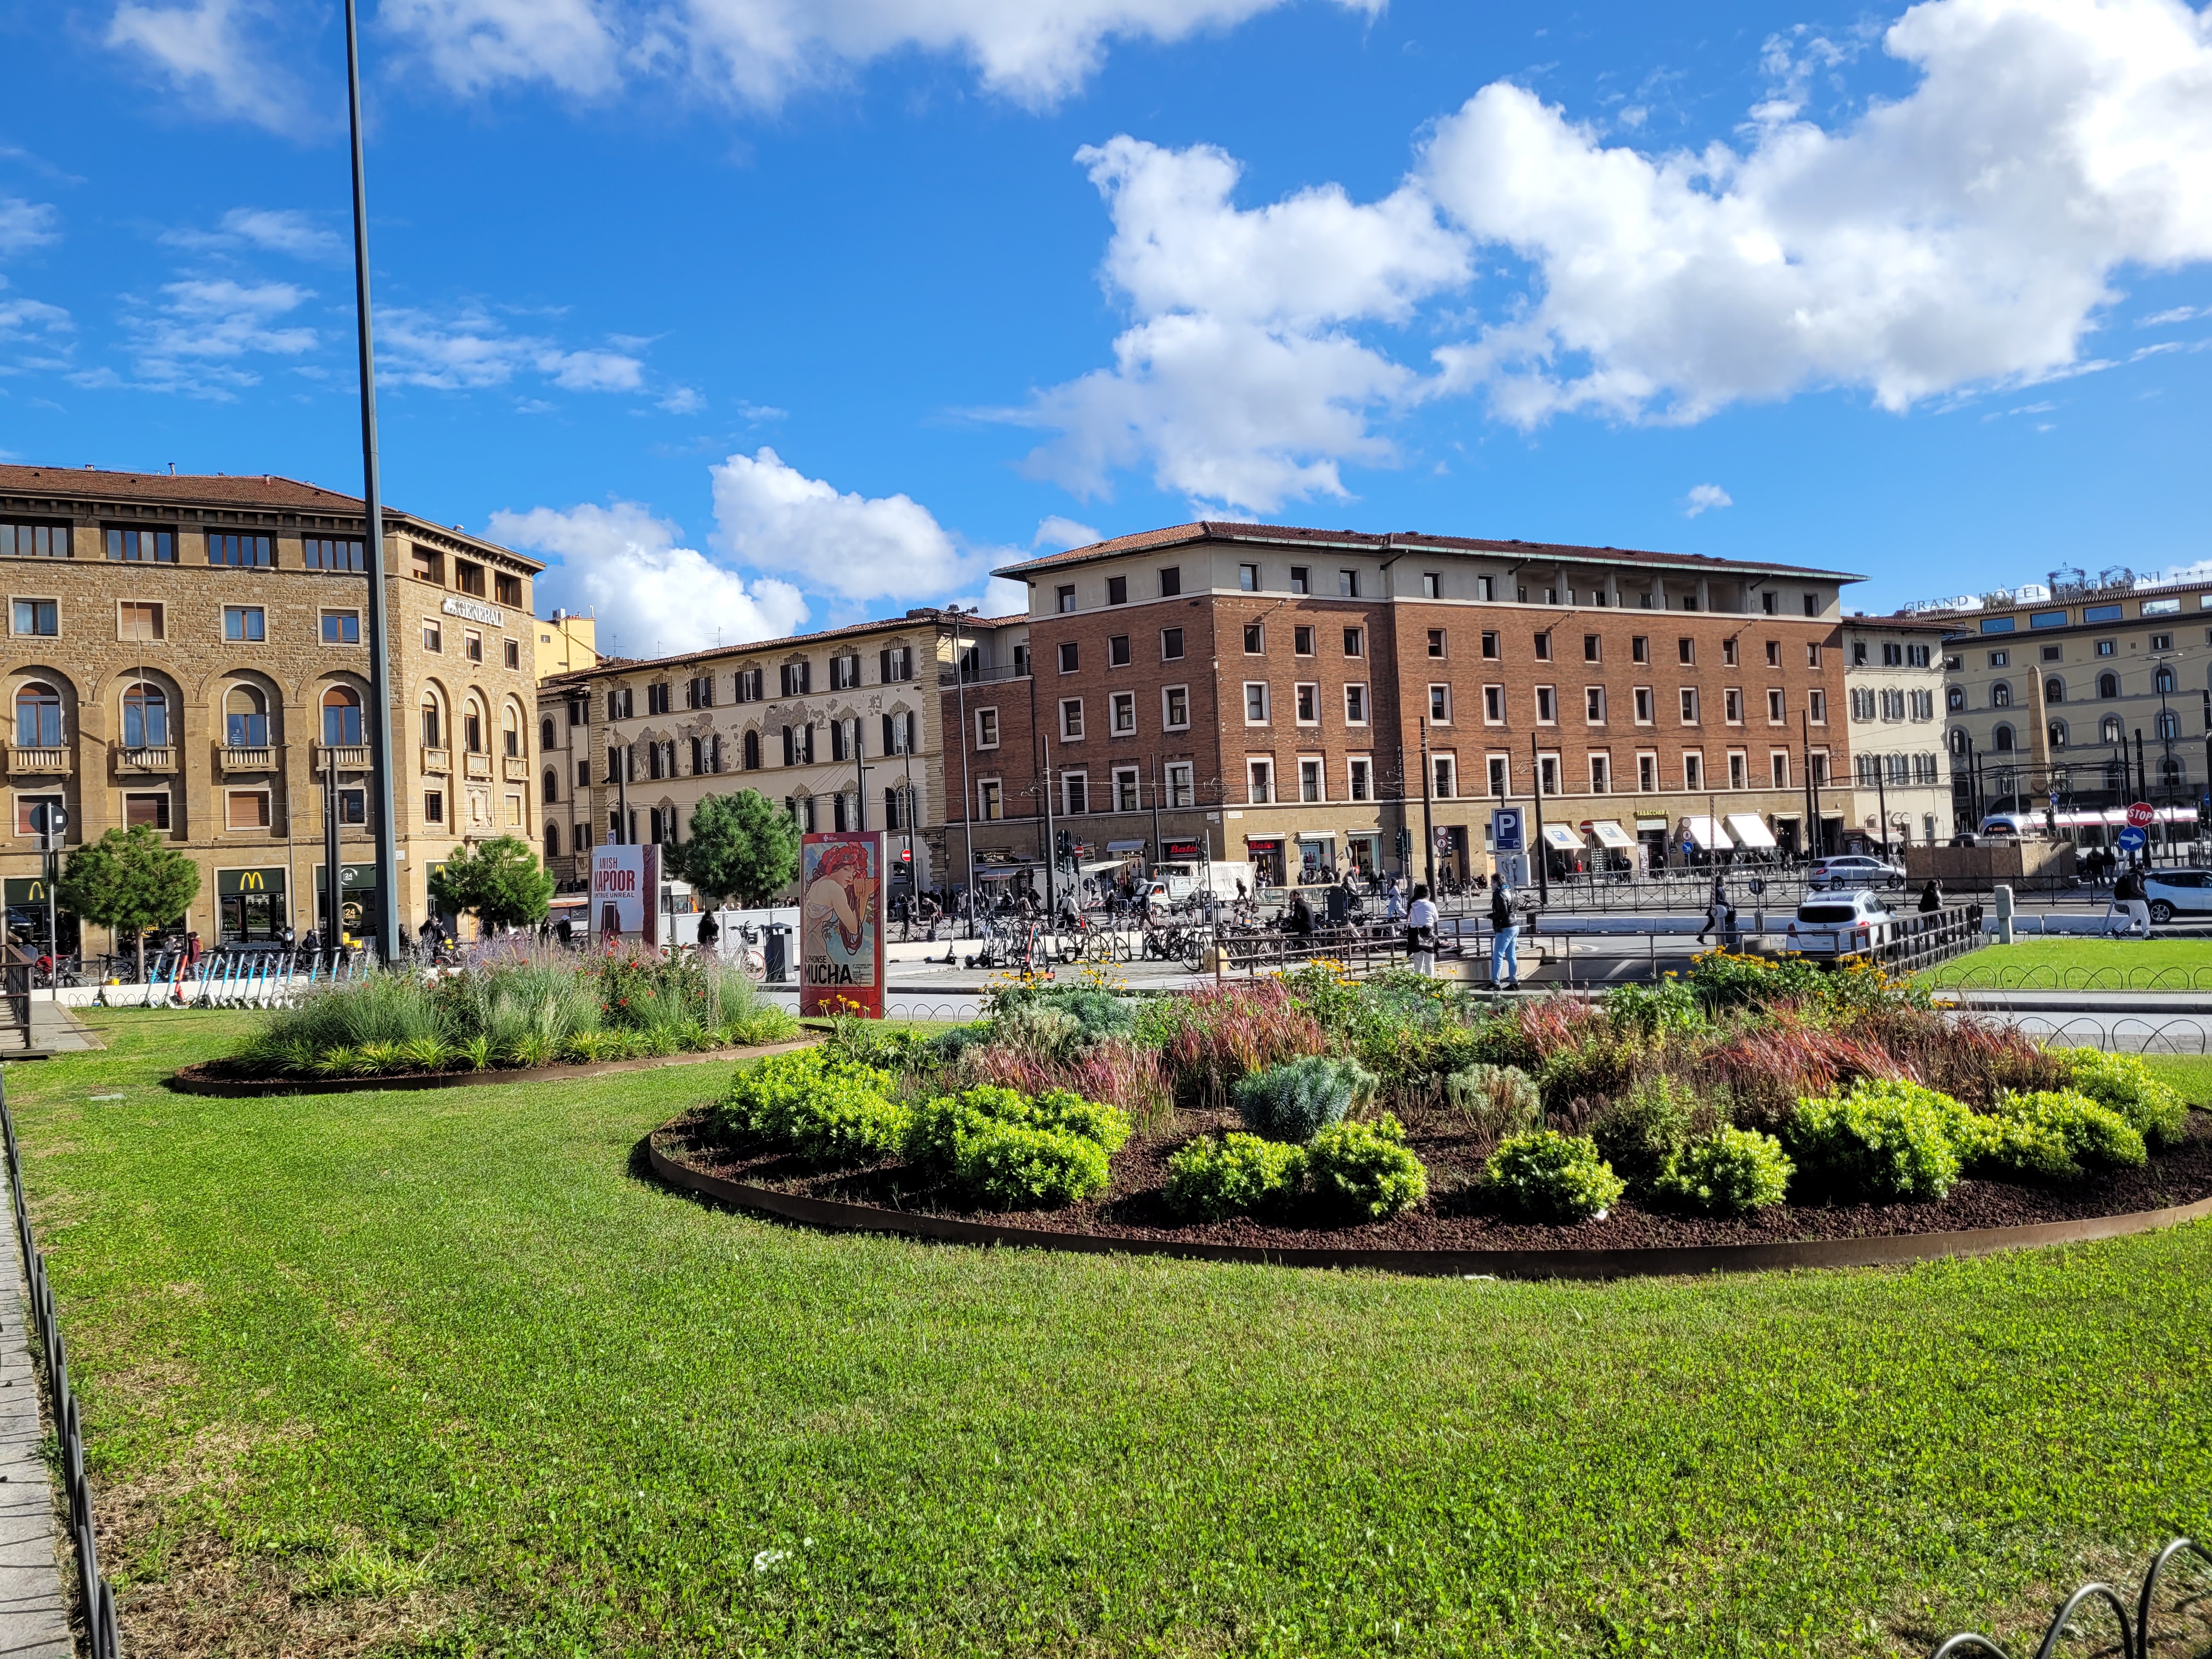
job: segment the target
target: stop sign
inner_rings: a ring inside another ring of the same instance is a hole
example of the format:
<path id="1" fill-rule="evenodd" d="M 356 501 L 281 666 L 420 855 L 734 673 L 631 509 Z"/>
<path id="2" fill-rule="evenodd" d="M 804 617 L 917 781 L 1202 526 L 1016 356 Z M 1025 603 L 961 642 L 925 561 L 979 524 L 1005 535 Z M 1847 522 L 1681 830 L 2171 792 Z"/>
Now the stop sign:
<path id="1" fill-rule="evenodd" d="M 2154 818 L 2154 810 L 2151 803 L 2137 802 L 2130 805 L 2126 811 L 2127 823 L 2132 827 L 2141 829 L 2149 826 Z"/>

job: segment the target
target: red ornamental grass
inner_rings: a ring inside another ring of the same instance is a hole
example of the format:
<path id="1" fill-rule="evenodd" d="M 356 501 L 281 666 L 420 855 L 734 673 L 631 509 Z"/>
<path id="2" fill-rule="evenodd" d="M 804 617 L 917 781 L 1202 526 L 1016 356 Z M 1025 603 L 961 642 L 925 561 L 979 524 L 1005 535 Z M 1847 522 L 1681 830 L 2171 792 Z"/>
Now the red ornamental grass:
<path id="1" fill-rule="evenodd" d="M 1238 1078 L 1324 1050 L 1323 1033 L 1316 1018 L 1280 981 L 1267 980 L 1199 991 L 1179 1004 L 1179 1028 L 1164 1048 L 1168 1066 L 1183 1089 L 1218 1096 Z"/>
<path id="2" fill-rule="evenodd" d="M 1087 1099 L 1115 1105 L 1129 1114 L 1139 1131 L 1151 1133 L 1165 1127 L 1172 1114 L 1172 1095 L 1166 1070 L 1159 1055 L 1124 1039 L 1114 1039 L 1094 1046 L 1073 1057 L 1056 1060 L 1022 1047 L 992 1045 L 972 1049 L 963 1057 L 963 1068 L 971 1081 L 1010 1088 L 1030 1097 L 1052 1089 L 1067 1089 Z"/>

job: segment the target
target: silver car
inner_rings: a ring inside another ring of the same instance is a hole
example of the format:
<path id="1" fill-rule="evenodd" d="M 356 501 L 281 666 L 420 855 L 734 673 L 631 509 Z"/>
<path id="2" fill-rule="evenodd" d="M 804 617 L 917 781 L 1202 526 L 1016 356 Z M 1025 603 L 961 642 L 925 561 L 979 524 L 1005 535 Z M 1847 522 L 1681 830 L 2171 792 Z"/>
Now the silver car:
<path id="1" fill-rule="evenodd" d="M 1904 887 L 1907 878 L 1905 870 L 1881 859 L 1864 854 L 1843 854 L 1816 860 L 1808 869 L 1808 884 L 1810 890 Z"/>

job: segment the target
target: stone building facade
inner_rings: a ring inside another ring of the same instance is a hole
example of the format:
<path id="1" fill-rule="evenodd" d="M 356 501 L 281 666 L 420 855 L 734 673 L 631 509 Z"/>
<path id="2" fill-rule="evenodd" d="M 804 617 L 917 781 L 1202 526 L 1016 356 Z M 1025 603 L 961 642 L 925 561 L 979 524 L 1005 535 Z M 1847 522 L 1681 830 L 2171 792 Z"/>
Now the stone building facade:
<path id="1" fill-rule="evenodd" d="M 538 690 L 538 738 L 545 755 L 538 776 L 544 855 L 558 878 L 573 886 L 587 879 L 590 848 L 610 842 L 672 843 L 685 838 L 692 813 L 706 796 L 754 789 L 786 807 L 804 830 L 889 830 L 893 869 L 912 867 L 922 891 L 937 885 L 945 859 L 937 690 L 970 625 L 953 612 L 920 609 L 901 617 L 812 634 L 645 660 L 609 659 L 582 672 L 549 677 Z"/>
<path id="2" fill-rule="evenodd" d="M 1847 617 L 1842 630 L 1850 764 L 1848 833 L 1870 844 L 1896 847 L 1932 844 L 1955 832 L 1943 722 L 1945 623 L 1899 617 Z"/>
<path id="3" fill-rule="evenodd" d="M 1042 857 L 1048 789 L 1055 854 L 1063 832 L 1083 854 L 1251 860 L 1267 881 L 1315 878 L 1346 866 L 1421 870 L 1423 837 L 1432 837 L 1437 869 L 1463 877 L 1487 869 L 1491 809 L 1517 805 L 1540 823 L 1556 868 L 1681 857 L 1681 842 L 1791 849 L 1839 837 L 1848 805 L 1833 787 L 1850 775 L 1838 597 L 1846 573 L 1609 549 L 1203 522 L 1115 539 L 1000 570 L 1029 586 L 1028 615 L 996 630 L 984 678 L 944 693 L 965 703 L 966 799 L 948 799 L 948 818 L 969 823 L 985 861 Z"/>
<path id="4" fill-rule="evenodd" d="M 185 924 L 207 942 L 260 939 L 317 925 L 323 872 L 324 784 L 335 778 L 347 913 L 374 920 L 373 794 L 368 773 L 365 514 L 359 499 L 273 475 L 184 477 L 0 465 L 0 569 L 7 574 L 7 837 L 0 845 L 11 924 L 27 935 L 43 934 L 42 809 L 66 809 L 65 848 L 81 847 L 115 826 L 155 827 L 200 866 L 203 885 Z M 503 833 L 536 838 L 531 738 L 535 676 L 530 590 L 542 565 L 479 538 L 389 509 L 385 516 L 400 914 L 413 925 L 428 915 L 427 874 L 462 842 Z M 112 944 L 103 937 L 76 941 L 94 951 Z"/>

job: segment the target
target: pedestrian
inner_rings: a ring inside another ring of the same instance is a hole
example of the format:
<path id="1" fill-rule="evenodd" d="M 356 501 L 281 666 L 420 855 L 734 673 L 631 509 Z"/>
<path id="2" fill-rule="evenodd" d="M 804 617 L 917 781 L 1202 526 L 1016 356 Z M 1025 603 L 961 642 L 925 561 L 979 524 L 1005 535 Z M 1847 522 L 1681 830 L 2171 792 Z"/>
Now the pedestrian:
<path id="1" fill-rule="evenodd" d="M 1724 927 L 1729 906 L 1724 885 L 1717 873 L 1714 878 L 1706 912 L 1705 922 L 1697 936 L 1698 944 L 1706 943 L 1708 933 L 1718 933 Z"/>
<path id="2" fill-rule="evenodd" d="M 1394 874 L 1388 880 L 1385 902 L 1386 919 L 1392 921 L 1400 920 L 1406 913 L 1400 878 Z"/>
<path id="3" fill-rule="evenodd" d="M 1314 933 L 1315 921 L 1311 908 L 1302 890 L 1293 890 L 1285 929 L 1287 933 L 1298 937 L 1309 937 Z"/>
<path id="4" fill-rule="evenodd" d="M 716 948 L 720 931 L 714 913 L 709 911 L 702 915 L 698 930 L 697 943 L 702 952 L 709 955 L 719 955 Z"/>
<path id="5" fill-rule="evenodd" d="M 1941 909 L 1945 902 L 1937 878 L 1931 877 L 1925 884 L 1920 896 L 1917 907 L 1919 913 L 1925 914 Z"/>
<path id="6" fill-rule="evenodd" d="M 1519 928 L 1510 889 L 1502 878 L 1492 884 L 1490 917 L 1493 930 L 1491 964 L 1491 976 L 1492 989 L 1518 990 L 1517 948 Z"/>
<path id="7" fill-rule="evenodd" d="M 1424 978 L 1434 976 L 1438 915 L 1436 905 L 1430 899 L 1427 885 L 1417 883 L 1412 889 L 1413 900 L 1407 915 L 1406 941 L 1411 968 Z"/>
<path id="8" fill-rule="evenodd" d="M 2140 866 L 2131 866 L 2114 884 L 2112 905 L 2113 909 L 2124 911 L 2129 919 L 2129 927 L 2121 930 L 2124 936 L 2133 934 L 2136 923 L 2141 923 L 2142 939 L 2148 939 L 2152 935 L 2145 881 Z"/>

